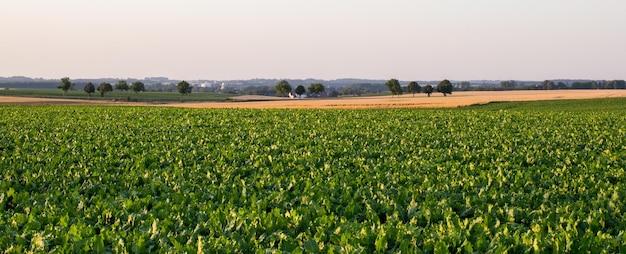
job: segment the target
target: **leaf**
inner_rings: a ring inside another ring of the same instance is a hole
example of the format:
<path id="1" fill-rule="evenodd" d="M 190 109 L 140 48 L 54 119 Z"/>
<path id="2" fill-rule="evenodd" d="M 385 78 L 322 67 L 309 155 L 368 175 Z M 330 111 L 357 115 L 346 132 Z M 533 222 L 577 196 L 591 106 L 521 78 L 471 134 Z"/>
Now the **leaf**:
<path id="1" fill-rule="evenodd" d="M 106 250 L 105 249 L 104 242 L 102 236 L 103 235 L 96 235 L 93 240 L 93 251 L 96 253 L 105 253 Z"/>
<path id="2" fill-rule="evenodd" d="M 317 253 L 320 251 L 318 246 L 314 239 L 308 239 L 308 240 L 304 242 L 303 246 L 304 250 L 308 253 Z"/>
<path id="3" fill-rule="evenodd" d="M 375 242 L 375 247 L 377 252 L 383 252 L 387 250 L 387 237 L 385 232 L 383 228 L 381 228 L 378 232 Z"/>
<path id="4" fill-rule="evenodd" d="M 449 253 L 448 246 L 444 241 L 439 241 L 435 244 L 434 249 L 434 253 L 437 254 L 447 254 Z"/>

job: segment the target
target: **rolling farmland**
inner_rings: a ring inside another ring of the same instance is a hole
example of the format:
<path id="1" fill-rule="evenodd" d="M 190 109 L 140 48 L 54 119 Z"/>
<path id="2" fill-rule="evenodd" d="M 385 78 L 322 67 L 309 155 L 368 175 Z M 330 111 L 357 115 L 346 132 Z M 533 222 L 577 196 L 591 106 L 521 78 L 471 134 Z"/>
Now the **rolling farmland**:
<path id="1" fill-rule="evenodd" d="M 360 110 L 278 109 L 201 109 L 156 107 L 67 105 L 0 105 L 0 236 L 0 249 L 10 253 L 62 251 L 67 252 L 201 252 L 242 253 L 276 251 L 292 253 L 313 252 L 419 252 L 450 253 L 495 252 L 616 252 L 625 251 L 626 209 L 626 98 L 592 100 L 503 103 L 456 109 L 382 109 Z"/>

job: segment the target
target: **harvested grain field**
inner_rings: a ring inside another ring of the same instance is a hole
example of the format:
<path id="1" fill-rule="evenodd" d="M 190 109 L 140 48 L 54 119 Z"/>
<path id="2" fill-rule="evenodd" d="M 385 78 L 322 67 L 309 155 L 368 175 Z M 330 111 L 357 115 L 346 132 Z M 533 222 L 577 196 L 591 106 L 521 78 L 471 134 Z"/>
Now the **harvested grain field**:
<path id="1" fill-rule="evenodd" d="M 526 101 L 551 100 L 601 98 L 620 97 L 626 97 L 626 90 L 550 90 L 546 91 L 480 91 L 456 92 L 445 97 L 440 93 L 435 93 L 428 97 L 424 94 L 393 96 L 360 97 L 309 99 L 278 99 L 274 97 L 252 96 L 242 96 L 233 101 L 227 102 L 185 103 L 168 104 L 168 106 L 202 108 L 287 108 L 346 109 L 383 108 L 445 108 L 466 106 L 493 102 L 514 101 Z"/>
<path id="2" fill-rule="evenodd" d="M 327 109 L 354 109 L 377 108 L 442 108 L 457 107 L 488 103 L 492 102 L 554 100 L 622 97 L 626 97 L 626 90 L 539 90 L 525 91 L 480 91 L 456 92 L 445 97 L 440 93 L 434 93 L 430 98 L 423 94 L 395 96 L 356 97 L 323 98 L 317 99 L 292 99 L 264 96 L 240 96 L 226 102 L 195 102 L 159 104 L 155 106 L 165 106 L 199 108 L 304 108 Z M 0 104 L 50 104 L 73 105 L 151 105 L 146 103 L 137 103 L 91 100 L 57 99 L 21 97 L 7 97 L 1 96 Z"/>

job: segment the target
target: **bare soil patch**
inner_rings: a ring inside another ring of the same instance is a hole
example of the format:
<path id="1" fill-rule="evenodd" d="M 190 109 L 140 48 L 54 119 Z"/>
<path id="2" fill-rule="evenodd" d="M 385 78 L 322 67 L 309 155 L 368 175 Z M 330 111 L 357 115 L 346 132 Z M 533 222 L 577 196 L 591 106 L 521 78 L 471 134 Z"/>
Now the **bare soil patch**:
<path id="1" fill-rule="evenodd" d="M 423 94 L 395 96 L 357 97 L 324 98 L 318 99 L 309 98 L 303 99 L 292 99 L 267 96 L 238 96 L 227 102 L 197 102 L 160 104 L 155 106 L 164 106 L 198 108 L 300 108 L 323 109 L 355 109 L 378 108 L 445 108 L 466 106 L 494 102 L 517 101 L 558 100 L 571 99 L 607 98 L 616 97 L 626 97 L 626 90 L 550 90 L 548 91 L 480 91 L 456 92 L 445 97 L 440 93 L 434 93 L 430 98 Z M 0 96 L 0 104 L 51 104 L 72 105 L 150 105 L 145 103 L 93 100 L 56 99 L 19 97 L 8 97 Z"/>

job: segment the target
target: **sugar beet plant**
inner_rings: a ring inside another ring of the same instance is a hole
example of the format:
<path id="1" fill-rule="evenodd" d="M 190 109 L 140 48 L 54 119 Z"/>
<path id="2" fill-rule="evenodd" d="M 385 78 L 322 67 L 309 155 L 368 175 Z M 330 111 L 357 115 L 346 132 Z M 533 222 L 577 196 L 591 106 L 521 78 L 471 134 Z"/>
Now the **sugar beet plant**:
<path id="1" fill-rule="evenodd" d="M 183 109 L 143 107 L 45 106 L 0 106 L 0 249 L 8 253 L 39 252 L 173 252 L 242 253 L 280 251 L 287 253 L 320 252 L 432 252 L 436 253 L 567 252 L 624 252 L 626 177 L 626 109 L 622 106 L 603 111 L 592 107 L 588 110 L 553 110 L 505 109 L 509 103 L 484 108 L 423 110 L 264 110 L 240 109 Z M 626 106 L 623 99 L 614 101 Z"/>

